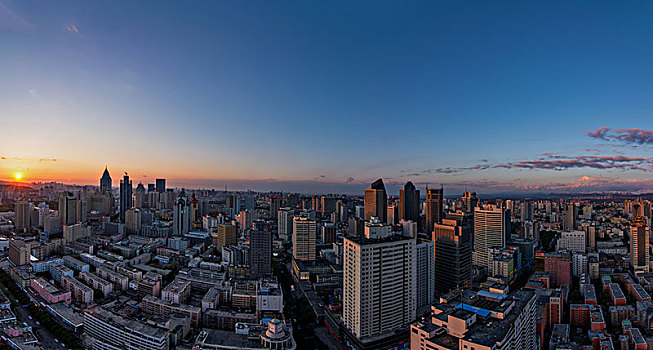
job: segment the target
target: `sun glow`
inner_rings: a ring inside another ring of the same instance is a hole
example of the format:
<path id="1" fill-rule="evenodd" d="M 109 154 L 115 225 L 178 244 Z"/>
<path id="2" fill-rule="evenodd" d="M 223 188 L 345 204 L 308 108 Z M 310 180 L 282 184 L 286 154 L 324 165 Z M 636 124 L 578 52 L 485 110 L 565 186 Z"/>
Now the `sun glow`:
<path id="1" fill-rule="evenodd" d="M 15 176 L 16 180 L 20 180 L 22 178 L 22 174 L 20 173 L 16 173 Z"/>

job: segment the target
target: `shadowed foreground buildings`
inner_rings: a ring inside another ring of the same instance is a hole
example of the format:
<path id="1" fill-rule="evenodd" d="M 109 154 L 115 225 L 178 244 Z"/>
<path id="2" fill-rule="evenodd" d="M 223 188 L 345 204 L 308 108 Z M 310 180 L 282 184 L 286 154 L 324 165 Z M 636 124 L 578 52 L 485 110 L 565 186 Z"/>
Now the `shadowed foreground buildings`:
<path id="1" fill-rule="evenodd" d="M 509 349 L 522 350 L 538 350 L 536 327 L 536 295 L 531 291 L 520 291 L 510 294 L 505 291 L 496 290 L 492 292 L 484 290 L 477 292 L 466 290 L 456 290 L 442 296 L 439 303 L 432 306 L 432 314 L 411 326 L 411 349 L 416 350 L 450 349 L 477 350 Z"/>

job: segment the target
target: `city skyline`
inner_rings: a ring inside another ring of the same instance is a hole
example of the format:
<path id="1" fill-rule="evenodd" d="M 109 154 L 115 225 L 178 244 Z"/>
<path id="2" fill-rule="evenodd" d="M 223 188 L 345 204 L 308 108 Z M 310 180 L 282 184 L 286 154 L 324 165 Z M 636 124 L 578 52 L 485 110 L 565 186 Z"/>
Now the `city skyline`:
<path id="1" fill-rule="evenodd" d="M 651 5 L 508 3 L 466 5 L 452 3 L 366 4 L 270 4 L 206 3 L 190 8 L 170 3 L 155 7 L 125 2 L 109 5 L 71 2 L 39 5 L 2 0 L 0 8 L 0 68 L 0 117 L 6 128 L 0 143 L 0 181 L 45 181 L 96 185 L 106 164 L 115 180 L 126 170 L 134 182 L 153 183 L 156 177 L 167 178 L 171 187 L 206 188 L 313 193 L 360 193 L 374 180 L 382 177 L 392 195 L 408 180 L 420 188 L 443 185 L 448 195 L 470 189 L 482 194 L 547 193 L 620 191 L 641 192 L 653 187 L 653 170 L 650 83 L 653 49 L 649 44 Z"/>

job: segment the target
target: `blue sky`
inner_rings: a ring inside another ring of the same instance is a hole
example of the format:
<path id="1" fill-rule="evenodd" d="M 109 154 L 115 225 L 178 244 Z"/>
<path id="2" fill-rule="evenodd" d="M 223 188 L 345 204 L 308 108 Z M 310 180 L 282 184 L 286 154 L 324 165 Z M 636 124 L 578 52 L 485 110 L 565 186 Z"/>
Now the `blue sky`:
<path id="1" fill-rule="evenodd" d="M 651 188 L 651 143 L 617 136 L 653 129 L 653 64 L 653 4 L 648 2 L 452 2 L 448 1 L 316 2 L 223 1 L 189 2 L 48 2 L 0 0 L 0 116 L 5 134 L 0 140 L 0 178 L 9 178 L 14 171 L 24 172 L 26 180 L 56 179 L 67 182 L 95 183 L 107 163 L 115 178 L 124 170 L 145 182 L 166 176 L 172 185 L 311 191 L 357 192 L 379 176 L 393 186 L 411 179 L 419 185 L 444 183 L 454 193 L 468 187 L 482 193 L 595 190 L 639 190 Z M 610 127 L 609 137 L 587 136 L 600 127 Z M 581 160 L 549 169 L 551 159 L 580 160 Z M 598 156 L 644 158 L 623 160 L 587 158 Z"/>

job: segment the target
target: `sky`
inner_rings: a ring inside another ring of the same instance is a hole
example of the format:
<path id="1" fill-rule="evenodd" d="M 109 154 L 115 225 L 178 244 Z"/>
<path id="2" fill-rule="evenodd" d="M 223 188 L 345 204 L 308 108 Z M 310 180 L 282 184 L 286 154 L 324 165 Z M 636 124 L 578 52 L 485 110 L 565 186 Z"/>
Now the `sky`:
<path id="1" fill-rule="evenodd" d="M 528 1 L 492 2 L 440 1 L 204 1 L 182 2 L 0 0 L 0 180 L 45 181 L 96 185 L 106 165 L 116 183 L 124 171 L 136 182 L 151 183 L 158 177 L 167 178 L 170 186 L 293 191 L 309 193 L 359 193 L 377 178 L 383 178 L 391 193 L 409 179 L 419 187 L 444 185 L 448 195 L 468 189 L 481 193 L 512 193 L 626 191 L 653 191 L 653 2 L 576 1 L 572 2 Z"/>

